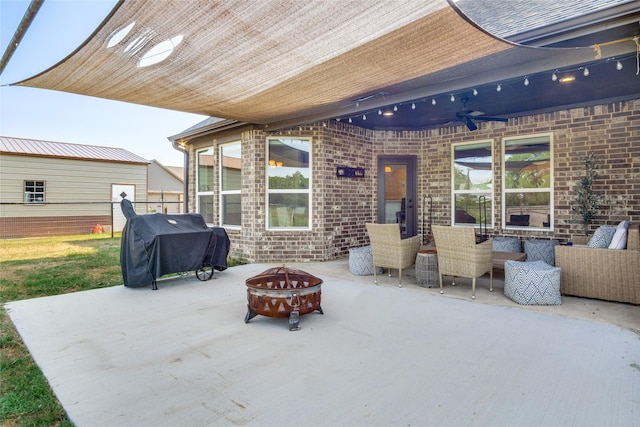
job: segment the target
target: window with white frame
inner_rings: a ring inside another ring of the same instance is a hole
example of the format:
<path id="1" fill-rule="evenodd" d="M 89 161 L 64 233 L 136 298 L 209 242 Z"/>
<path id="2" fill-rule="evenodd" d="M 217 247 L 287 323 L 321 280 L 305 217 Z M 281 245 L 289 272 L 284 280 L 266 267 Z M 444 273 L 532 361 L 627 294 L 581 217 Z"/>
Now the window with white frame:
<path id="1" fill-rule="evenodd" d="M 24 204 L 45 204 L 45 181 L 24 181 Z"/>
<path id="2" fill-rule="evenodd" d="M 548 229 L 552 228 L 553 219 L 552 164 L 552 135 L 546 134 L 514 138 L 504 138 L 503 143 L 504 162 L 503 169 L 503 226 L 509 228 L 537 228 Z"/>
<path id="3" fill-rule="evenodd" d="M 214 149 L 210 148 L 196 151 L 196 188 L 197 208 L 198 212 L 202 215 L 207 223 L 213 224 L 214 179 Z"/>
<path id="4" fill-rule="evenodd" d="M 220 145 L 220 157 L 221 161 L 220 170 L 220 223 L 224 226 L 241 226 L 241 143 L 238 142 Z"/>
<path id="5" fill-rule="evenodd" d="M 452 225 L 485 225 L 490 228 L 493 223 L 493 161 L 492 157 L 493 149 L 493 144 L 492 140 L 469 143 L 452 144 L 453 169 L 452 184 L 452 200 L 454 201 L 452 209 Z"/>
<path id="6" fill-rule="evenodd" d="M 267 138 L 267 229 L 310 229 L 311 183 L 311 172 L 310 161 L 311 143 L 310 139 L 300 138 Z"/>

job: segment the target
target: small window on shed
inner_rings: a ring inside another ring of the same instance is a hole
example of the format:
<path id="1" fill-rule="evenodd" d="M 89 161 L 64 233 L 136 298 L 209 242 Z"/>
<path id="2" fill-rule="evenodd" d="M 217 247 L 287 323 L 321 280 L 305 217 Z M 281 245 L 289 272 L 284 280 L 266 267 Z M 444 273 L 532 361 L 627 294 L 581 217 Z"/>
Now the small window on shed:
<path id="1" fill-rule="evenodd" d="M 45 181 L 24 181 L 24 204 L 45 204 Z"/>

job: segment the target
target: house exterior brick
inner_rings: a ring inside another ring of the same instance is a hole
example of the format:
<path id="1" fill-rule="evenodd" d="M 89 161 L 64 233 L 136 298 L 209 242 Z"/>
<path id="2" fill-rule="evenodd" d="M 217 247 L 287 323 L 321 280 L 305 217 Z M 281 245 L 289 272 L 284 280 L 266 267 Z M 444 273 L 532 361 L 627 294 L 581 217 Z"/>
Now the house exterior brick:
<path id="1" fill-rule="evenodd" d="M 430 196 L 433 202 L 432 220 L 434 224 L 451 224 L 451 144 L 493 139 L 495 223 L 488 226 L 491 235 L 515 235 L 525 238 L 553 238 L 565 240 L 582 233 L 582 226 L 571 213 L 575 182 L 584 170 L 579 156 L 593 150 L 600 163 L 599 175 L 594 189 L 604 196 L 601 212 L 592 225 L 592 230 L 603 224 L 615 225 L 622 220 L 640 221 L 640 99 L 632 100 L 542 113 L 510 119 L 507 125 L 491 122 L 481 123 L 477 131 L 469 132 L 463 125 L 416 131 L 372 131 L 332 120 L 275 132 L 269 132 L 252 126 L 216 134 L 203 135 L 189 141 L 189 211 L 196 212 L 195 175 L 195 151 L 205 147 L 216 147 L 215 170 L 219 168 L 217 146 L 233 140 L 242 142 L 242 227 L 227 229 L 232 242 L 231 255 L 244 257 L 255 262 L 321 261 L 329 260 L 345 255 L 350 247 L 369 244 L 364 224 L 377 220 L 377 160 L 379 156 L 417 156 L 418 235 L 424 235 L 422 216 L 427 215 L 423 201 Z M 502 138 L 519 137 L 546 133 L 553 134 L 554 223 L 551 230 L 502 230 Z M 312 137 L 312 225 L 310 230 L 269 231 L 266 226 L 266 137 L 279 135 L 289 137 Z M 338 178 L 335 171 L 339 165 L 365 169 L 365 179 Z M 214 198 L 215 218 L 219 213 L 219 198 Z M 217 193 L 217 174 L 214 174 L 214 187 Z"/>

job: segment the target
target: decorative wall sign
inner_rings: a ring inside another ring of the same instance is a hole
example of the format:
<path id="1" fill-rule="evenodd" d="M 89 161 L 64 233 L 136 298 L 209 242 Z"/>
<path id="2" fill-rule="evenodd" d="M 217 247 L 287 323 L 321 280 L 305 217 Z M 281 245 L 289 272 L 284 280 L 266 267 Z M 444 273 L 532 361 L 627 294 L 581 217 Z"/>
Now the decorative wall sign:
<path id="1" fill-rule="evenodd" d="M 353 178 L 365 178 L 365 172 L 364 168 L 356 168 L 340 166 L 336 168 L 336 176 L 340 178 L 344 177 Z"/>

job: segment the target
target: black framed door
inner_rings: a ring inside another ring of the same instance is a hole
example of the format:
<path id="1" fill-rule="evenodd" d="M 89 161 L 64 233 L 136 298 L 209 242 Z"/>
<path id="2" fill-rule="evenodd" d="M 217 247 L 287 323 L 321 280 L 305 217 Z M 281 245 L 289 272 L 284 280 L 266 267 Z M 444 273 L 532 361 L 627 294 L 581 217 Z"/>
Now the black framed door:
<path id="1" fill-rule="evenodd" d="M 379 223 L 399 223 L 402 237 L 403 238 L 417 235 L 417 205 L 416 201 L 417 187 L 417 179 L 416 175 L 417 161 L 416 156 L 378 156 L 378 203 L 377 210 Z"/>

